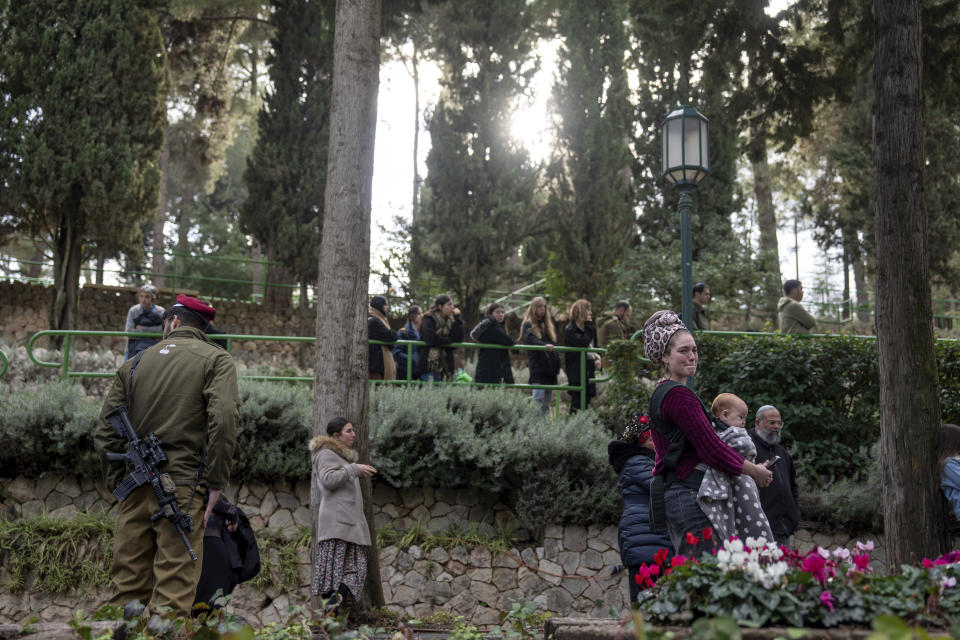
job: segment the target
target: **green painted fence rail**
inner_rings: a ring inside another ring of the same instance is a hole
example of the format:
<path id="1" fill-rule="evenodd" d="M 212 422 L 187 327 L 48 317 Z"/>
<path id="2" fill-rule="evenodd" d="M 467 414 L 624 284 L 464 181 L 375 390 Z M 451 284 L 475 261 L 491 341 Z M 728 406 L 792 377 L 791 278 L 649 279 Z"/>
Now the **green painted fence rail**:
<path id="1" fill-rule="evenodd" d="M 73 378 L 112 378 L 116 372 L 70 371 L 70 360 L 72 337 L 128 338 L 163 337 L 158 333 L 72 330 L 44 330 L 36 333 L 29 339 L 26 348 L 29 359 L 38 366 L 59 369 L 62 381 Z M 579 385 L 549 385 L 437 381 L 431 384 L 458 384 L 479 387 L 503 387 L 527 390 L 539 389 L 580 392 L 581 409 L 586 408 L 585 384 L 607 382 L 611 376 L 592 378 Z M 370 339 L 368 344 L 390 346 L 398 344 L 406 347 L 408 358 L 404 379 L 371 381 L 377 384 L 401 385 L 406 384 L 425 384 L 422 380 L 413 377 L 412 366 L 412 348 L 427 345 L 422 341 L 399 340 L 395 343 L 387 343 Z M 228 352 L 232 349 L 233 341 L 274 341 L 278 342 L 315 343 L 315 337 L 230 334 L 216 334 L 210 338 L 226 341 Z M 63 337 L 63 342 L 60 351 L 60 360 L 56 362 L 41 361 L 34 351 L 37 341 L 45 337 Z M 547 347 L 536 345 L 519 345 L 509 346 L 472 343 L 452 343 L 448 348 L 481 349 L 509 349 L 519 351 L 547 351 Z M 588 352 L 605 353 L 605 349 L 556 346 L 552 349 L 560 353 L 575 352 L 580 354 L 580 380 L 586 380 L 586 361 Z M 242 379 L 283 382 L 314 382 L 314 377 L 297 376 L 246 375 Z"/>

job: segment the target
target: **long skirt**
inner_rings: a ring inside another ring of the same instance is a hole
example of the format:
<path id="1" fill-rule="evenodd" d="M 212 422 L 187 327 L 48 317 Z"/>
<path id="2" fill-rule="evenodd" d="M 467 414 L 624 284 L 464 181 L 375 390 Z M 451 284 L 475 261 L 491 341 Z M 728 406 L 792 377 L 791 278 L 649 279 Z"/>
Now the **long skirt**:
<path id="1" fill-rule="evenodd" d="M 354 599 L 359 601 L 363 590 L 367 572 L 367 559 L 362 546 L 339 539 L 328 539 L 319 542 L 314 568 L 312 586 L 312 595 L 317 596 L 337 591 L 341 584 L 347 587 Z"/>

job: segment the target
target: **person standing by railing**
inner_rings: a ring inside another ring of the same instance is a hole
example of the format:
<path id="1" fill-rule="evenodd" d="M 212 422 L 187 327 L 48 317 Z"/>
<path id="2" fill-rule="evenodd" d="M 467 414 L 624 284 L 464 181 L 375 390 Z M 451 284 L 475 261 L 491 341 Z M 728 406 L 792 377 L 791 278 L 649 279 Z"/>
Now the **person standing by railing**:
<path id="1" fill-rule="evenodd" d="M 597 369 L 600 368 L 599 355 L 594 352 L 564 352 L 564 367 L 570 386 L 585 385 L 585 400 L 581 403 L 581 391 L 569 391 L 571 398 L 570 414 L 580 410 L 583 403 L 584 408 L 589 406 L 592 397 L 596 396 L 596 384 L 586 382 L 594 377 Z M 573 347 L 587 348 L 596 346 L 596 330 L 593 320 L 591 303 L 584 299 L 579 299 L 571 305 L 569 312 L 569 320 L 564 333 L 564 346 Z M 586 380 L 581 380 L 580 369 L 581 357 L 586 357 Z"/>
<path id="2" fill-rule="evenodd" d="M 145 284 L 138 290 L 138 304 L 134 305 L 128 310 L 124 331 L 129 332 L 162 333 L 162 317 L 165 311 L 163 307 L 155 304 L 158 294 L 157 288 L 150 284 Z M 157 338 L 128 338 L 125 360 L 129 360 L 138 353 L 158 342 Z"/>
<path id="3" fill-rule="evenodd" d="M 546 347 L 546 351 L 527 350 L 527 354 L 530 374 L 528 383 L 542 385 L 557 385 L 558 381 L 557 377 L 561 364 L 559 354 L 553 351 L 557 338 L 553 322 L 548 310 L 546 299 L 542 297 L 535 297 L 531 302 L 523 318 L 521 329 L 521 339 L 524 344 Z M 554 393 L 553 389 L 534 389 L 532 393 L 534 401 L 539 405 L 542 414 L 546 414 L 553 402 Z"/>
<path id="4" fill-rule="evenodd" d="M 397 332 L 397 340 L 420 341 L 420 327 L 422 323 L 423 315 L 422 308 L 418 305 L 412 305 L 407 312 L 407 321 L 404 327 Z M 407 379 L 408 345 L 395 345 L 392 351 L 396 366 L 398 379 Z M 408 352 L 412 358 L 412 375 L 415 379 L 420 375 L 419 362 L 420 364 L 419 348 L 414 347 Z"/>
<path id="5" fill-rule="evenodd" d="M 390 326 L 387 316 L 389 305 L 387 298 L 381 295 L 377 295 L 372 297 L 368 311 L 368 339 L 376 340 L 393 344 L 396 338 Z M 396 379 L 396 366 L 389 346 L 372 344 L 369 347 L 369 360 L 368 364 L 369 380 L 391 380 Z"/>
<path id="6" fill-rule="evenodd" d="M 422 379 L 429 381 L 451 381 L 454 373 L 454 349 L 447 345 L 463 341 L 464 334 L 460 311 L 449 296 L 441 295 L 436 298 L 434 306 L 425 314 L 421 326 L 421 338 L 427 344 L 422 349 L 420 357 L 421 365 L 425 371 Z"/>
<path id="7" fill-rule="evenodd" d="M 510 360 L 510 351 L 506 349 L 481 349 L 479 351 L 476 370 L 475 381 L 481 383 L 514 383 Z M 481 344 L 492 344 L 508 346 L 516 345 L 516 341 L 508 335 L 504 327 L 505 309 L 500 303 L 494 302 L 489 305 L 485 313 L 485 318 L 472 330 L 470 335 L 472 339 Z"/>

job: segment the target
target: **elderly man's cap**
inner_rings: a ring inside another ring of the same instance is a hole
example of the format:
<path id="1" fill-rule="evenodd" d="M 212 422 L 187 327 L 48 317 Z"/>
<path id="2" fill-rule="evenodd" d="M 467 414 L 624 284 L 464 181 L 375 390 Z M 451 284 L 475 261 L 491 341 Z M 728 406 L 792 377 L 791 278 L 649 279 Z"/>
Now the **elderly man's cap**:
<path id="1" fill-rule="evenodd" d="M 208 304 L 200 300 L 184 294 L 178 294 L 176 303 L 172 307 L 184 307 L 194 312 L 209 323 L 213 321 L 216 314 L 216 310 Z"/>

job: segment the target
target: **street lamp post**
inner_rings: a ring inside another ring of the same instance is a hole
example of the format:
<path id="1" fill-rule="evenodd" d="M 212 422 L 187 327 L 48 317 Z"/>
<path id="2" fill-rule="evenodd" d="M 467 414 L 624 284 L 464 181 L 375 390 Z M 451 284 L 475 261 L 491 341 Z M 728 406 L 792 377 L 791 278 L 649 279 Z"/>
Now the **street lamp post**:
<path id="1" fill-rule="evenodd" d="M 676 109 L 667 116 L 662 127 L 662 175 L 679 190 L 679 205 L 681 217 L 682 283 L 682 319 L 688 329 L 693 329 L 692 283 L 692 240 L 691 222 L 693 202 L 692 192 L 709 171 L 707 119 L 693 106 L 683 106 Z"/>

